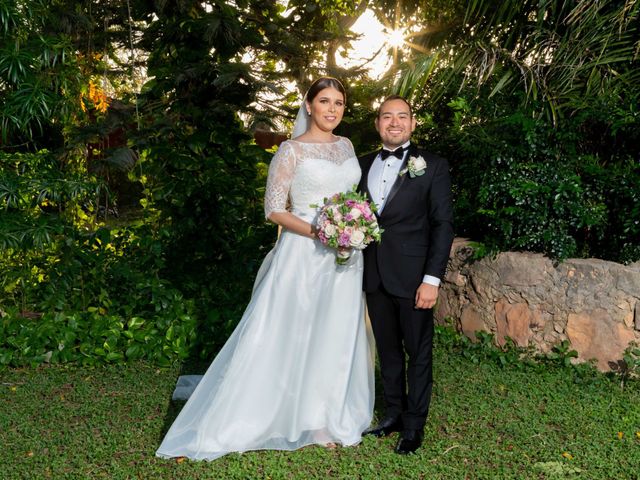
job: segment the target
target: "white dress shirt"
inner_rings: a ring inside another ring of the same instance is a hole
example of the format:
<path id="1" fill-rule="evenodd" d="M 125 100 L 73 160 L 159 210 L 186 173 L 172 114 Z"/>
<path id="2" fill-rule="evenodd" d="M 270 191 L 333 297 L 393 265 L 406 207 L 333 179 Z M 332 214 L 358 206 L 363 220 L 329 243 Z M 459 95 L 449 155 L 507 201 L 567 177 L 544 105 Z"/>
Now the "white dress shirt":
<path id="1" fill-rule="evenodd" d="M 400 159 L 392 155 L 388 156 L 384 161 L 379 153 L 374 160 L 368 174 L 368 188 L 373 201 L 377 207 L 379 215 L 383 211 L 389 191 L 398 177 L 404 159 L 408 153 L 408 148 L 411 142 L 407 142 L 400 147 L 405 149 L 403 158 Z M 435 286 L 439 286 L 440 282 L 439 278 L 428 275 L 423 276 L 423 282 Z"/>

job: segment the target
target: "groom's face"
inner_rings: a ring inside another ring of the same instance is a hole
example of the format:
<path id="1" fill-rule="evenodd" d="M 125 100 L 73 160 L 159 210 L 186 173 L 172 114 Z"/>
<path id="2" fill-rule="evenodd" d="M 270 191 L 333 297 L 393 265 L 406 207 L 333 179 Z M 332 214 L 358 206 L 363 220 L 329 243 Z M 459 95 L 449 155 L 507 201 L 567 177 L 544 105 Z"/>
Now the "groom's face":
<path id="1" fill-rule="evenodd" d="M 376 128 L 379 133 L 385 147 L 393 150 L 398 147 L 409 141 L 412 134 L 416 126 L 416 120 L 412 115 L 409 107 L 407 103 L 400 99 L 387 100 L 382 104 L 379 110 L 379 114 L 375 121 Z"/>

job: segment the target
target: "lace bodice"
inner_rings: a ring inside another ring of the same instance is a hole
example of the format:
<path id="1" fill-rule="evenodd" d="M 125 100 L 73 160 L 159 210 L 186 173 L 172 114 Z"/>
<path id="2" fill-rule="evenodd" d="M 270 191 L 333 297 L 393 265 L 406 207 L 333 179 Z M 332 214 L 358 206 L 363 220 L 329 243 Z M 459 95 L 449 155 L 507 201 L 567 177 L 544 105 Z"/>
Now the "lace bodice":
<path id="1" fill-rule="evenodd" d="M 314 204 L 321 205 L 324 198 L 334 194 L 352 189 L 359 181 L 361 172 L 351 141 L 339 136 L 337 142 L 327 143 L 307 143 L 291 140 L 282 143 L 272 160 L 269 169 L 264 205 L 266 218 L 272 213 L 290 211 L 304 218 L 316 212 L 310 205 Z"/>

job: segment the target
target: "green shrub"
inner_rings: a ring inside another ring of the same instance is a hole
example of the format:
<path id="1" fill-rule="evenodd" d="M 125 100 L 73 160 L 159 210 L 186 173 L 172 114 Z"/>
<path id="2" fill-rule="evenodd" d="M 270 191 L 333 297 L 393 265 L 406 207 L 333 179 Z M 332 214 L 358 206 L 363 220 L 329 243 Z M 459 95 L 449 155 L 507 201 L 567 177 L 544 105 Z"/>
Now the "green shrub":
<path id="1" fill-rule="evenodd" d="M 477 211 L 486 226 L 485 233 L 499 249 L 520 250 L 544 252 L 555 258 L 564 258 L 582 255 L 587 246 L 579 243 L 585 230 L 601 238 L 605 227 L 607 208 L 601 197 L 586 184 L 571 166 L 557 165 L 554 159 L 543 158 L 522 160 L 496 157 L 482 176 L 477 198 L 481 207 Z"/>
<path id="2" fill-rule="evenodd" d="M 187 299 L 167 281 L 159 278 L 158 271 L 162 263 L 156 247 L 148 236 L 136 236 L 135 230 L 113 231 L 102 229 L 94 234 L 75 242 L 68 238 L 60 249 L 51 249 L 39 256 L 32 252 L 29 257 L 32 266 L 28 269 L 8 268 L 14 280 L 4 288 L 4 299 L 0 304 L 4 312 L 0 330 L 0 364 L 23 365 L 28 363 L 80 361 L 84 363 L 115 362 L 141 358 L 151 360 L 162 366 L 189 356 L 196 334 L 196 318 L 193 300 Z M 19 296 L 10 289 L 21 290 Z"/>
<path id="3" fill-rule="evenodd" d="M 536 113 L 541 109 L 534 100 L 524 101 L 517 93 L 489 98 L 488 91 L 467 88 L 444 104 L 423 106 L 417 113 L 422 125 L 418 136 L 434 150 L 450 159 L 453 175 L 457 234 L 484 243 L 490 251 L 525 250 L 543 253 L 558 260 L 570 257 L 596 257 L 625 263 L 640 260 L 640 167 L 632 142 L 640 140 L 638 119 L 632 97 L 623 103 L 613 95 L 583 109 L 575 118 L 559 118 L 556 124 Z"/>
<path id="4" fill-rule="evenodd" d="M 189 304 L 183 304 L 181 295 L 175 292 L 175 299 L 168 308 L 157 311 L 147 319 L 140 317 L 133 317 L 126 319 L 119 315 L 107 315 L 103 310 L 92 307 L 86 312 L 67 314 L 62 312 L 46 313 L 41 318 L 25 318 L 18 313 L 9 311 L 0 321 L 0 334 L 2 338 L 0 345 L 0 365 L 20 366 L 29 364 L 34 365 L 44 362 L 57 363 L 79 361 L 86 365 L 108 362 L 122 362 L 126 360 L 145 359 L 164 366 L 188 357 L 190 344 L 195 337 L 195 319 L 190 315 Z"/>
<path id="5" fill-rule="evenodd" d="M 101 184 L 87 175 L 80 166 L 65 166 L 51 153 L 44 151 L 33 154 L 0 154 L 0 199 L 4 208 L 0 221 L 0 309 L 2 316 L 0 330 L 0 364 L 9 365 L 49 362 L 81 361 L 85 363 L 112 362 L 143 358 L 165 365 L 188 356 L 195 337 L 196 318 L 194 304 L 158 274 L 165 264 L 161 248 L 152 228 L 143 224 L 119 229 L 110 229 L 99 225 L 94 215 L 97 196 L 101 193 Z"/>

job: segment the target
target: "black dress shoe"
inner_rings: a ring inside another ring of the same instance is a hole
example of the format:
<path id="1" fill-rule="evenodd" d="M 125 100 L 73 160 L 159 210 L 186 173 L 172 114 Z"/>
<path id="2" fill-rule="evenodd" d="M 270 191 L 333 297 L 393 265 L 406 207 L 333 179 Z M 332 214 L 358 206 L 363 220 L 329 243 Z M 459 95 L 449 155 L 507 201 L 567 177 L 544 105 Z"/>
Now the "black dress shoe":
<path id="1" fill-rule="evenodd" d="M 385 437 L 389 435 L 394 432 L 399 432 L 403 430 L 403 427 L 401 418 L 387 417 L 381 421 L 378 425 L 363 432 L 363 435 L 371 435 L 377 437 Z"/>
<path id="2" fill-rule="evenodd" d="M 402 455 L 406 455 L 414 452 L 421 446 L 423 438 L 423 432 L 420 430 L 403 430 L 395 448 L 395 452 Z"/>

